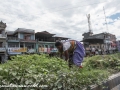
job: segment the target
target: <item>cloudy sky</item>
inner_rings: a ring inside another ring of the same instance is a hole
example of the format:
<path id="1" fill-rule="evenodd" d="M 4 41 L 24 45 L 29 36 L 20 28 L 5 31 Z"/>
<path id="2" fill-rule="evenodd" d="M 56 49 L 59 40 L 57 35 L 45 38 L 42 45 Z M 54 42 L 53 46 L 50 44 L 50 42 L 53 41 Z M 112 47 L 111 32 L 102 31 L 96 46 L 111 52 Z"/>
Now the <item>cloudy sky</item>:
<path id="1" fill-rule="evenodd" d="M 83 37 L 82 36 L 83 33 L 88 31 L 88 26 L 86 14 L 90 14 L 91 16 L 91 25 L 93 32 L 93 33 L 97 33 L 106 32 L 112 33 L 116 35 L 119 40 L 120 38 L 120 0 L 0 0 L 0 20 L 1 20 L 7 24 L 7 26 L 6 30 L 14 31 L 15 30 L 18 28 L 22 28 L 33 29 L 37 32 L 44 31 L 48 31 L 48 32 L 56 34 L 56 36 L 60 36 L 67 37 L 78 40 L 82 40 Z M 106 14 L 108 26 L 108 30 L 106 29 L 105 20 L 103 9 L 103 5 L 104 6 Z"/>

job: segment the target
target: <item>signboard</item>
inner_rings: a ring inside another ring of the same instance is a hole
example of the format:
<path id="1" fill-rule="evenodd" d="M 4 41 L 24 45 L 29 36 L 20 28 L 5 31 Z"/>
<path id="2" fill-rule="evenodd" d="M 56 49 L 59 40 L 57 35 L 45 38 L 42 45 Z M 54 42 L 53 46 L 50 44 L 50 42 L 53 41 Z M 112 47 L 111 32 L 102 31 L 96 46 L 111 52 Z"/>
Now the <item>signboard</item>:
<path id="1" fill-rule="evenodd" d="M 40 47 L 39 50 L 39 52 L 44 52 L 44 48 Z"/>
<path id="2" fill-rule="evenodd" d="M 48 52 L 48 48 L 41 48 L 40 46 L 39 51 L 40 52 Z"/>
<path id="3" fill-rule="evenodd" d="M 34 53 L 35 51 L 35 49 L 28 49 L 28 51 L 26 52 L 30 53 Z"/>
<path id="4" fill-rule="evenodd" d="M 42 52 L 46 53 L 47 52 L 48 53 L 53 52 L 57 52 L 57 49 L 55 48 L 41 48 L 40 46 L 39 51 L 40 52 L 44 53 Z"/>
<path id="5" fill-rule="evenodd" d="M 20 48 L 15 50 L 13 51 L 15 52 L 27 52 L 27 48 Z"/>
<path id="6" fill-rule="evenodd" d="M 110 44 L 114 42 L 108 40 L 104 40 L 104 43 L 107 43 Z"/>
<path id="7" fill-rule="evenodd" d="M 11 54 L 22 54 L 22 52 L 33 53 L 35 52 L 35 49 L 28 49 L 27 51 L 27 48 L 8 48 L 8 53 Z"/>
<path id="8" fill-rule="evenodd" d="M 27 48 L 8 48 L 8 52 L 27 52 Z"/>
<path id="9" fill-rule="evenodd" d="M 4 48 L 0 48 L 0 52 L 5 52 L 7 50 Z"/>

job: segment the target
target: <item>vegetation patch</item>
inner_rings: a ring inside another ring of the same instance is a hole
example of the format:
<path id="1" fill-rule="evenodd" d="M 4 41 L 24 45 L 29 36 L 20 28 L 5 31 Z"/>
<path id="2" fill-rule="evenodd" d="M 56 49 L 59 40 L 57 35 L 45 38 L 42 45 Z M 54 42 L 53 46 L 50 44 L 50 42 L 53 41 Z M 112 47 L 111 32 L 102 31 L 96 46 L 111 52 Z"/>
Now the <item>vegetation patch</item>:
<path id="1" fill-rule="evenodd" d="M 109 70 L 109 72 L 114 73 L 119 72 L 120 70 L 120 53 L 116 53 L 118 54 L 104 55 L 101 56 L 99 55 L 92 57 L 86 58 L 84 64 L 86 67 L 89 66 L 89 68 L 95 69 L 93 68 L 100 69 Z"/>
<path id="2" fill-rule="evenodd" d="M 11 85 L 9 84 L 18 85 L 36 85 L 36 87 L 20 87 L 12 88 L 14 87 L 9 88 L 9 90 L 32 90 L 32 89 L 35 90 L 39 89 L 42 90 L 80 90 L 85 89 L 90 90 L 91 86 L 91 85 L 95 85 L 99 84 L 103 81 L 107 79 L 109 75 L 110 75 L 114 72 L 111 72 L 112 70 L 119 71 L 120 59 L 120 55 L 118 52 L 118 54 L 102 56 L 96 56 L 88 58 L 85 58 L 85 60 L 83 63 L 83 67 L 82 69 L 75 66 L 72 67 L 74 68 L 69 69 L 67 62 L 66 62 L 63 60 L 62 59 L 53 57 L 51 58 L 46 55 L 36 55 L 38 54 L 30 55 L 20 55 L 11 57 L 11 61 L 10 59 L 7 63 L 3 64 L 0 65 L 0 85 Z M 8 88 L 3 87 L 5 88 L 1 88 L 4 90 L 8 89 Z"/>

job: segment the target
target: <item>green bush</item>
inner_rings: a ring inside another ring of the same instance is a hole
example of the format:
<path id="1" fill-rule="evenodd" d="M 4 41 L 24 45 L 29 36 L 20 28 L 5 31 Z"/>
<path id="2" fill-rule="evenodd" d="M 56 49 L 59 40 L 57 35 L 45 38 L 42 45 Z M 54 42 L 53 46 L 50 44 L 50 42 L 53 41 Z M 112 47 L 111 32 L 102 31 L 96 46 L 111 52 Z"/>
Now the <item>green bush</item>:
<path id="1" fill-rule="evenodd" d="M 100 56 L 102 55 L 93 56 L 95 57 L 86 58 L 85 62 L 85 66 L 89 66 L 89 68 L 93 68 L 102 69 L 107 69 L 105 68 L 110 69 L 112 69 L 118 71 L 120 71 L 120 53 L 116 53 L 118 54 L 104 55 Z"/>
<path id="2" fill-rule="evenodd" d="M 109 72 L 99 69 L 89 69 L 89 66 L 87 66 L 83 68 L 82 69 L 75 66 L 72 67 L 74 68 L 69 69 L 68 66 L 67 62 L 58 58 L 52 57 L 54 58 L 50 58 L 46 55 L 39 55 L 33 54 L 35 55 L 22 55 L 14 56 L 10 59 L 13 59 L 7 62 L 8 63 L 2 64 L 0 66 L 0 81 L 1 79 L 0 85 L 8 85 L 12 84 L 17 85 L 35 85 L 35 84 L 39 87 L 32 88 L 34 89 L 32 90 L 36 90 L 39 88 L 39 90 L 81 90 L 87 88 L 85 89 L 90 90 L 91 85 L 93 85 L 98 84 L 108 78 Z M 30 90 L 31 87 L 26 87 L 12 88 L 12 87 L 8 89 L 11 90 Z M 40 87 L 38 86 L 45 85 L 44 87 Z M 1 89 L 5 90 L 8 88 L 3 88 Z"/>

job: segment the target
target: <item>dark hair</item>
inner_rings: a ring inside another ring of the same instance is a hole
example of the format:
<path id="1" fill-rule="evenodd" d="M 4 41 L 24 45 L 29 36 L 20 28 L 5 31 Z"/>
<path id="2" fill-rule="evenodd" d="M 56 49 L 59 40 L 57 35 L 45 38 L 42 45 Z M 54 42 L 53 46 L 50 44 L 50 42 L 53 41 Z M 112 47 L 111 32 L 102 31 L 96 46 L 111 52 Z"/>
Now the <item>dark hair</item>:
<path id="1" fill-rule="evenodd" d="M 58 40 L 55 44 L 56 47 L 61 45 L 63 44 L 59 41 Z"/>

